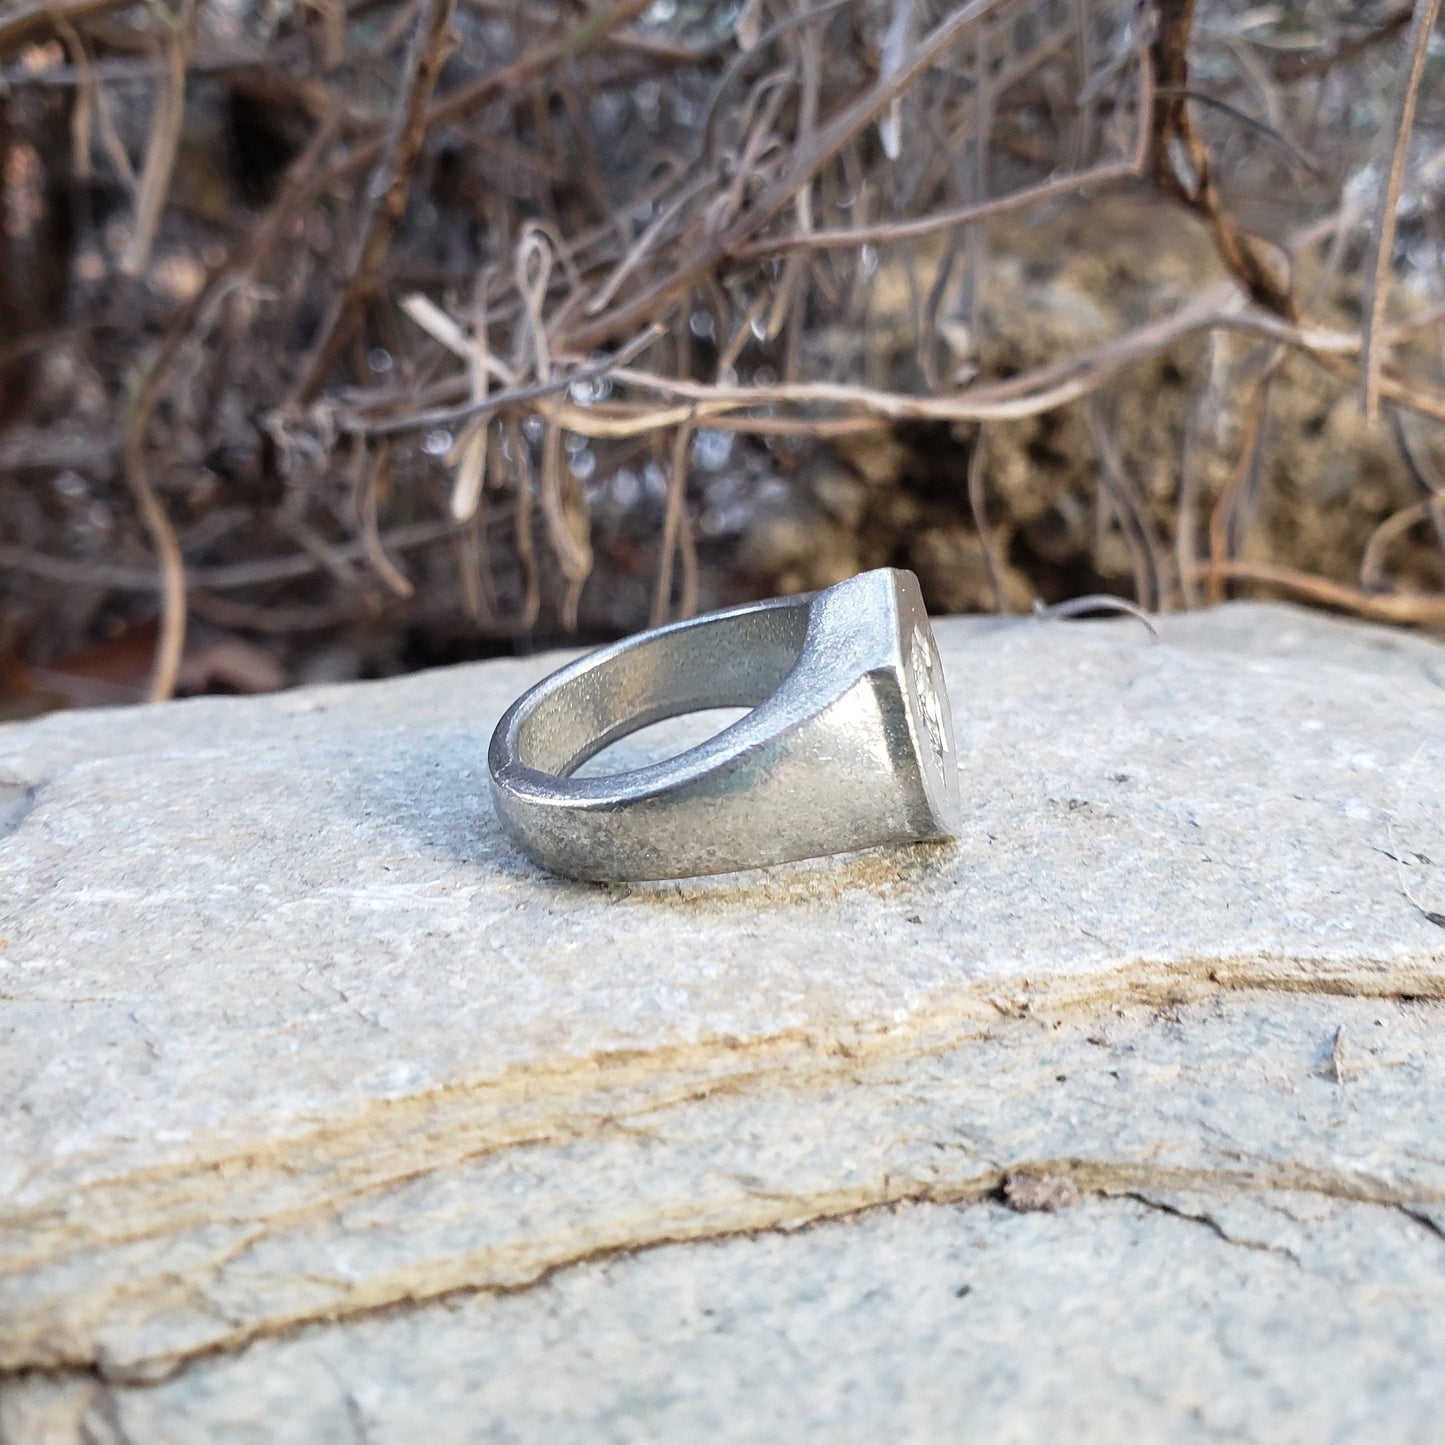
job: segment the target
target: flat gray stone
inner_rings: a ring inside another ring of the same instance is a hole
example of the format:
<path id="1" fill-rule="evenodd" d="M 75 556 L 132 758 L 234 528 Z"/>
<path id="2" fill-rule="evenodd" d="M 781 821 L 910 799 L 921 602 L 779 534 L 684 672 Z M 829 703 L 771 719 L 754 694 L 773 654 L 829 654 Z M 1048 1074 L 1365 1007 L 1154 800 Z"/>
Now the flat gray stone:
<path id="1" fill-rule="evenodd" d="M 264 1343 L 221 1365 L 205 1365 L 156 1390 L 121 1388 L 108 1395 L 119 1430 L 96 1438 L 165 1444 L 228 1439 L 307 1442 L 543 1440 L 563 1445 L 618 1441 L 811 1440 L 868 1444 L 882 1440 L 1432 1441 L 1445 1405 L 1445 1246 L 1407 1217 L 1367 1206 L 1267 1191 L 1236 1205 L 1220 1227 L 1213 1216 L 1143 1199 L 1089 1199 L 1064 1212 L 1016 1213 L 991 1201 L 966 1209 L 907 1205 L 799 1234 L 672 1247 L 563 1272 L 522 1295 L 462 1301 L 433 1315 L 400 1314 L 278 1345 Z M 81 1419 L 104 1420 L 92 1395 Z"/>
<path id="2" fill-rule="evenodd" d="M 1438 1316 L 1445 1186 L 1445 787 L 1445 647 L 1277 607 L 1240 605 L 1166 622 L 1159 646 L 1136 624 L 947 619 L 937 627 L 957 724 L 967 834 L 954 846 L 883 852 L 682 884 L 602 887 L 543 878 L 508 848 L 485 800 L 484 744 L 501 709 L 556 659 L 490 663 L 375 684 L 42 719 L 0 730 L 0 1350 L 4 1439 L 332 1439 L 461 1438 L 495 1411 L 497 1439 L 686 1438 L 727 1388 L 751 1402 L 724 1438 L 876 1438 L 889 1400 L 907 1402 L 910 1438 L 934 1438 L 957 1411 L 1010 1439 L 1057 1439 L 1064 1419 L 1098 1419 L 1098 1432 L 1325 1439 L 1271 1427 L 1295 1408 L 1407 1439 L 1439 1400 L 1411 1371 L 1439 1342 L 1423 1328 L 1407 1350 L 1385 1300 Z M 895 1311 L 950 1249 L 994 1252 L 1015 1316 L 949 1297 L 868 1368 L 813 1363 L 834 1330 L 865 1336 L 866 1278 L 888 1276 Z M 731 1299 L 728 1331 L 694 1319 L 669 1334 L 666 1299 Z M 1063 1321 L 1010 1376 L 1000 1362 L 1046 1307 Z M 574 1353 L 565 1409 L 540 1394 L 561 1338 Z M 1130 1266 L 1179 1252 L 1180 1280 Z M 1163 1390 L 1150 1372 L 1171 1360 L 1188 1386 Z M 1078 1266 L 1037 1277 L 1037 1260 L 1059 1252 Z M 856 1394 L 858 1434 L 835 1424 Z M 1109 1330 L 1084 1328 L 1090 1298 Z"/>

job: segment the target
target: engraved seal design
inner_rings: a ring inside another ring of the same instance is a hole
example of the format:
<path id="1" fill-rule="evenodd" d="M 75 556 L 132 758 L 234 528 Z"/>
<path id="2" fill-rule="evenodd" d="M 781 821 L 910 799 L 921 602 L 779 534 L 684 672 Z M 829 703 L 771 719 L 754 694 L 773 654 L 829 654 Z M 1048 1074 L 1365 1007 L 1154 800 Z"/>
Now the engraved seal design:
<path id="1" fill-rule="evenodd" d="M 915 626 L 912 636 L 910 651 L 910 665 L 921 712 L 936 763 L 941 769 L 946 762 L 948 745 L 938 691 L 938 686 L 942 673 L 934 642 L 921 626 Z"/>

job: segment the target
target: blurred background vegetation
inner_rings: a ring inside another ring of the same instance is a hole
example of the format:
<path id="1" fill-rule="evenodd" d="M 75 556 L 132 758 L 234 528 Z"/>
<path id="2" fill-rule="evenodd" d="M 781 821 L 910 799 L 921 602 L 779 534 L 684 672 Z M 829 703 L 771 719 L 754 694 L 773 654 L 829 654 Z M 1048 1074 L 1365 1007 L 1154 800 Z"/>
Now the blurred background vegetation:
<path id="1" fill-rule="evenodd" d="M 1009 610 L 1100 593 L 1163 611 L 1244 595 L 1280 595 L 1390 622 L 1445 628 L 1445 148 L 1435 4 L 1206 0 L 590 0 L 0 0 L 0 716 L 201 691 L 256 691 L 604 637 L 746 598 L 823 586 L 871 565 L 913 567 L 935 611 Z"/>

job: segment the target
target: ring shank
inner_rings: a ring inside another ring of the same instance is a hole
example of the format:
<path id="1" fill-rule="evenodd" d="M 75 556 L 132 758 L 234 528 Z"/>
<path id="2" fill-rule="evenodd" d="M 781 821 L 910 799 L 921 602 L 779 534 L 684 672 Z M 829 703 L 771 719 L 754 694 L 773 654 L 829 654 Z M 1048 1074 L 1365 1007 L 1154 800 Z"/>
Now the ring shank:
<path id="1" fill-rule="evenodd" d="M 756 707 L 774 693 L 799 660 L 808 627 L 808 599 L 793 598 L 774 606 L 718 615 L 625 642 L 585 660 L 592 665 L 564 671 L 554 686 L 532 693 L 514 723 L 515 759 L 524 766 L 562 779 L 569 776 L 588 759 L 625 736 L 666 718 L 714 707 Z"/>

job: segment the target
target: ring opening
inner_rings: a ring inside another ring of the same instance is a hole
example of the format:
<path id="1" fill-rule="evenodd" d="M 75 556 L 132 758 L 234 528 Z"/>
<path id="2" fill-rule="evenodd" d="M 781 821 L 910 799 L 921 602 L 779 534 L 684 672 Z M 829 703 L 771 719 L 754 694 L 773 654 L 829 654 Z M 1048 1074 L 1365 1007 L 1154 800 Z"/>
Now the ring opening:
<path id="1" fill-rule="evenodd" d="M 668 760 L 706 741 L 750 713 L 753 709 L 738 707 L 700 709 L 654 722 L 610 743 L 573 770 L 571 776 L 581 778 L 610 776 Z"/>
<path id="2" fill-rule="evenodd" d="M 661 721 L 715 709 L 751 710 L 772 695 L 799 661 L 810 614 L 806 598 L 793 602 L 714 617 L 645 636 L 602 654 L 540 695 L 516 726 L 516 756 L 523 765 L 555 776 L 570 776 L 588 760 L 616 742 Z"/>

